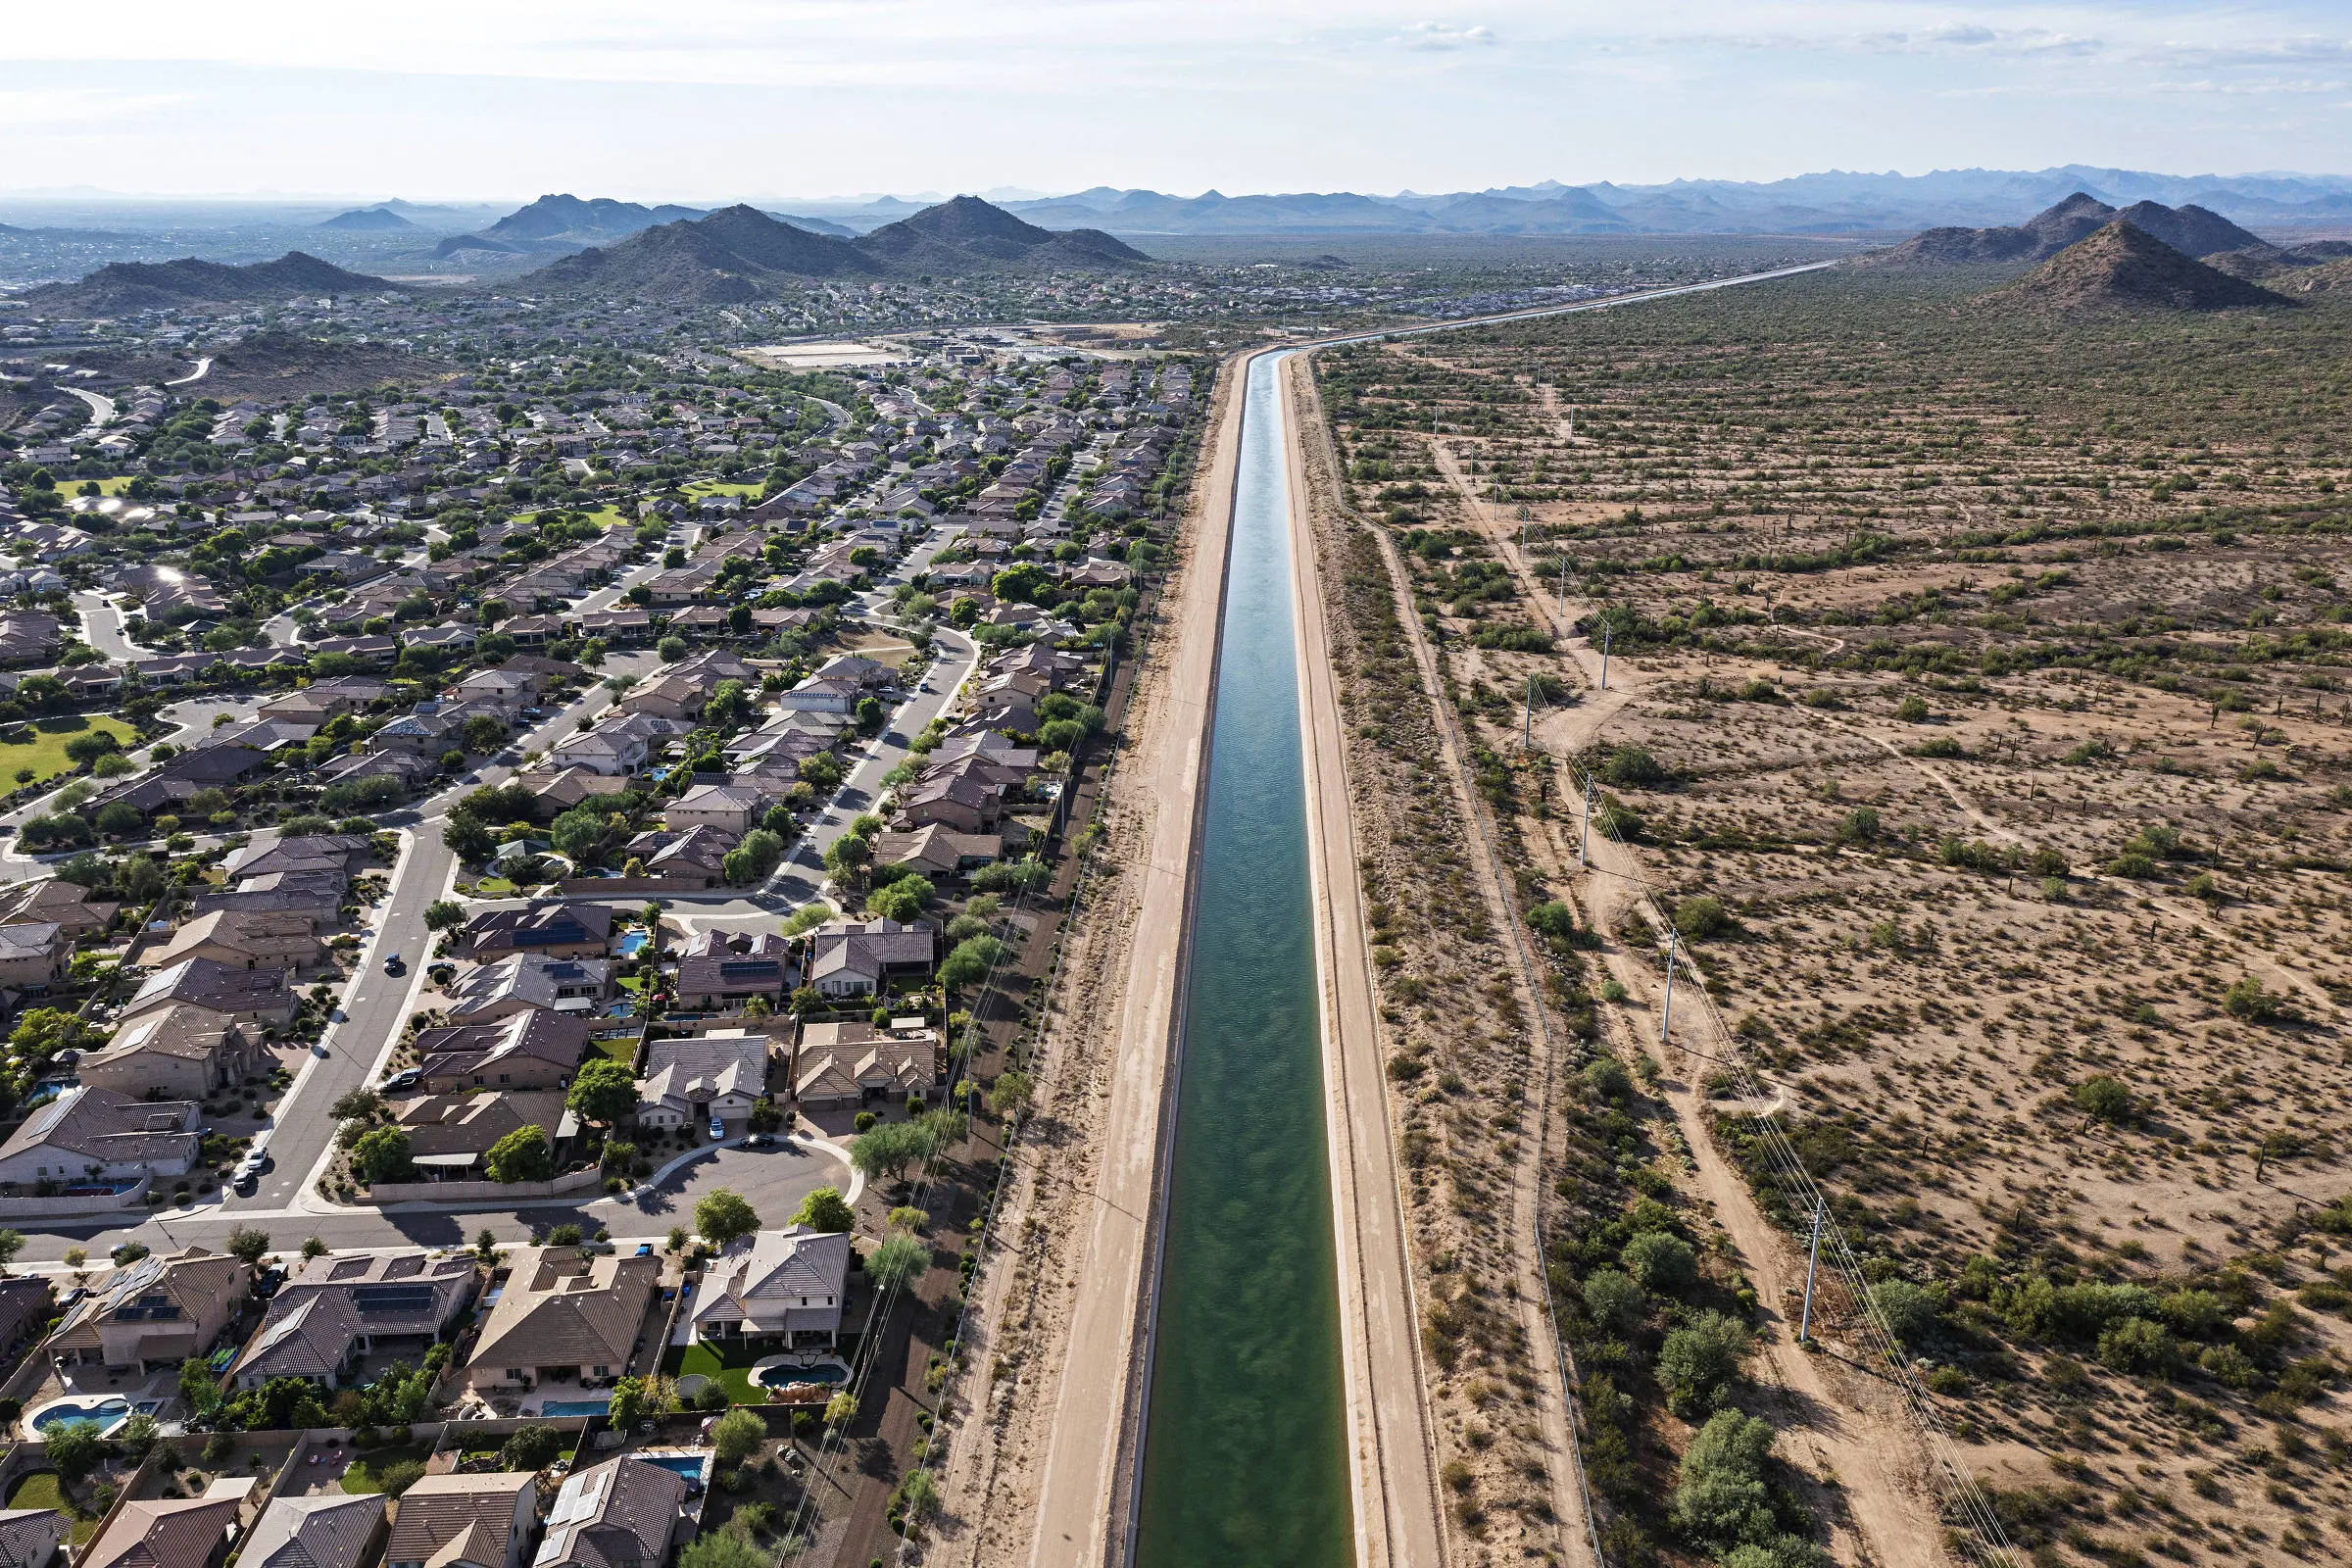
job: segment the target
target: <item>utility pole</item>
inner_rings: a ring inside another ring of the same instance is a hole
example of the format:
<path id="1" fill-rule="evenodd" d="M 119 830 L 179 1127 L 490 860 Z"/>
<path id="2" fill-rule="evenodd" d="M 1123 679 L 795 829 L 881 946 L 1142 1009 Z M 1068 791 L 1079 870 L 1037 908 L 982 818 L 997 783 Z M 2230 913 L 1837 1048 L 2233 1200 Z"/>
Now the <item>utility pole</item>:
<path id="1" fill-rule="evenodd" d="M 1670 1049 L 1671 1010 L 1678 953 L 1678 945 L 1675 931 L 1670 925 L 1667 934 L 1667 966 L 1664 999 L 1661 1014 L 1660 1046 L 1662 1051 Z"/>
<path id="2" fill-rule="evenodd" d="M 1603 627 L 1603 654 L 1600 672 L 1599 689 L 1605 691 L 1607 686 L 1611 626 L 1604 618 Z"/>
<path id="3" fill-rule="evenodd" d="M 1820 1242 L 1825 1216 L 1823 1201 L 1817 1199 L 1812 1218 L 1806 1284 L 1800 1322 L 1799 1345 L 1809 1343 L 1809 1324 Z"/>
<path id="4" fill-rule="evenodd" d="M 1589 867 L 1589 844 L 1592 810 L 1595 788 L 1593 781 L 1589 776 L 1585 781 L 1582 821 L 1580 832 L 1579 864 L 1581 869 Z"/>
<path id="5" fill-rule="evenodd" d="M 1560 618 L 1564 626 L 1566 622 L 1569 567 L 1570 562 L 1567 554 L 1564 550 L 1561 557 L 1560 577 Z"/>
<path id="6" fill-rule="evenodd" d="M 1532 751 L 1532 709 L 1535 692 L 1535 676 L 1532 672 L 1528 678 L 1526 705 L 1523 716 L 1523 751 Z"/>

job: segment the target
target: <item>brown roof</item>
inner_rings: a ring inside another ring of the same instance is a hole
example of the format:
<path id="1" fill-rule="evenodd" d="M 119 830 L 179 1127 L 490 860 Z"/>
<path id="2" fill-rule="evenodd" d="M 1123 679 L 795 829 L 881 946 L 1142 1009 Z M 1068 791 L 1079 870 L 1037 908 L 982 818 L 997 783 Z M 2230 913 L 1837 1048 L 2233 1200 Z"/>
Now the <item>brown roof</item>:
<path id="1" fill-rule="evenodd" d="M 568 1476 L 550 1514 L 546 1534 L 533 1568 L 657 1568 L 664 1557 L 688 1490 L 684 1479 L 674 1471 L 626 1454 Z"/>
<path id="2" fill-rule="evenodd" d="M 535 1484 L 535 1475 L 526 1471 L 494 1473 L 427 1475 L 416 1481 L 402 1496 L 384 1555 L 386 1563 L 423 1562 L 442 1568 L 461 1562 L 483 1568 L 503 1568 L 508 1556 L 518 1494 Z"/>
<path id="3" fill-rule="evenodd" d="M 238 1514 L 240 1498 L 209 1496 L 189 1499 L 142 1500 L 125 1503 L 112 1525 L 81 1559 L 80 1568 L 204 1568 Z"/>
<path id="4" fill-rule="evenodd" d="M 240 1568 L 355 1568 L 386 1513 L 383 1494 L 331 1495 L 280 1497 L 269 1505 L 242 1545 L 239 1558 Z"/>
<path id="5" fill-rule="evenodd" d="M 657 1257 L 583 1256 L 576 1247 L 517 1248 L 511 1276 L 480 1336 L 469 1364 L 491 1367 L 626 1365 L 662 1265 Z"/>

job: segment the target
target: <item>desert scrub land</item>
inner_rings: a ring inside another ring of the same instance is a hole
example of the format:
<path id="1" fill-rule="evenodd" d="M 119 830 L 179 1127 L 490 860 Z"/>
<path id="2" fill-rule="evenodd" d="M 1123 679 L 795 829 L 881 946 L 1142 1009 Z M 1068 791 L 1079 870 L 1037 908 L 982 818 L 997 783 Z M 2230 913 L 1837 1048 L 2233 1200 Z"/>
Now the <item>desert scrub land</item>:
<path id="1" fill-rule="evenodd" d="M 1768 1109 L 1804 1154 L 1968 1466 L 1993 1490 L 2011 1541 L 2040 1563 L 2341 1560 L 2352 1541 L 2352 1466 L 2343 1380 L 2352 1349 L 2344 1096 L 2352 762 L 2345 689 L 2352 564 L 2352 311 L 2323 301 L 2300 311 L 2022 320 L 1975 299 L 1986 278 L 1833 273 L 1629 309 L 1322 355 L 1318 361 L 1353 505 L 1387 522 L 1497 810 L 1518 818 L 1527 893 L 1559 903 L 1551 947 L 1658 970 L 1659 939 L 1591 882 L 1569 889 L 1577 834 L 1566 763 L 1601 780 L 1600 817 L 1627 840 L 1769 1100 L 1738 1103 L 1697 1018 L 1682 1015 L 1656 1083 L 1693 1083 L 1704 1151 L 1741 1170 L 1800 1270 L 1803 1227 L 1757 1157 L 1753 1114 Z M 1643 1138 L 1655 1016 L 1629 1048 L 1604 986 L 1600 1036 L 1626 1063 L 1570 1107 L 1617 1140 L 1598 1167 L 1563 1173 L 1554 1256 L 1578 1290 L 1627 1267 L 1643 1201 L 1685 1216 L 1692 1184 Z M 1635 1360 L 1621 1392 L 1597 1346 L 1616 1285 L 1572 1329 L 1588 1377 L 1626 1395 L 1629 1460 L 1665 1484 L 1696 1440 L 1652 1385 L 1661 1305 L 1621 1341 Z M 1836 1386 L 1867 1402 L 1851 1352 L 1856 1304 L 1836 1290 L 1816 1309 Z M 1665 1555 L 1722 1553 L 1666 1498 L 1623 1510 Z M 1614 658 L 1606 695 L 1563 653 L 1606 625 Z M 1519 747 L 1531 676 L 1534 749 Z M 1809 1470 L 1784 1427 L 1779 1460 Z"/>

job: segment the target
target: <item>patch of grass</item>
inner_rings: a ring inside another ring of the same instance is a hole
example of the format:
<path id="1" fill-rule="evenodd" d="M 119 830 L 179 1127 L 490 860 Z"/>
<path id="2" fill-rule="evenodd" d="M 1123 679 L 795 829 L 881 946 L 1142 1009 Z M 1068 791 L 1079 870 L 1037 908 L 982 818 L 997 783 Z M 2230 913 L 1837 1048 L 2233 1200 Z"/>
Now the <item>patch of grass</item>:
<path id="1" fill-rule="evenodd" d="M 135 743 L 136 730 L 125 721 L 106 715 L 61 714 L 32 720 L 22 741 L 0 741 L 0 778 L 12 778 L 20 770 L 29 767 L 40 781 L 71 771 L 74 765 L 65 753 L 66 744 L 76 735 L 95 730 L 112 734 L 125 749 Z"/>
<path id="2" fill-rule="evenodd" d="M 396 1446 L 368 1450 L 356 1458 L 348 1468 L 341 1481 L 341 1490 L 348 1494 L 368 1494 L 381 1493 L 384 1489 L 380 1478 L 383 1472 L 404 1461 L 425 1462 L 430 1456 L 430 1447 L 416 1446 Z"/>
<path id="3" fill-rule="evenodd" d="M 762 482 L 738 482 L 710 480 L 694 482 L 686 487 L 686 494 L 697 497 L 723 494 L 729 494 L 750 497 L 757 496 L 762 488 Z"/>
<path id="4" fill-rule="evenodd" d="M 21 1477 L 9 1493 L 6 1506 L 13 1509 L 64 1509 L 66 1502 L 60 1479 L 53 1470 L 37 1470 Z M 75 1548 L 84 1545 L 95 1533 L 100 1520 L 96 1513 L 83 1517 L 70 1517 L 71 1526 L 68 1540 Z"/>
<path id="5" fill-rule="evenodd" d="M 717 1381 L 737 1403 L 765 1403 L 767 1392 L 751 1381 L 750 1367 L 773 1351 L 730 1347 L 721 1351 L 700 1343 L 682 1348 L 673 1347 L 663 1355 L 663 1371 L 673 1377 L 698 1374 Z"/>
<path id="6" fill-rule="evenodd" d="M 512 897 L 518 891 L 516 885 L 503 877 L 489 877 L 477 883 L 475 889 L 476 896 L 484 898 L 499 898 Z"/>
<path id="7" fill-rule="evenodd" d="M 60 483 L 59 492 L 71 498 L 80 498 L 85 485 L 95 483 L 100 487 L 99 493 L 103 496 L 116 496 L 123 494 L 136 476 L 127 474 L 88 479 L 77 476 Z"/>
<path id="8" fill-rule="evenodd" d="M 591 1041 L 592 1046 L 600 1054 L 626 1065 L 634 1065 L 637 1042 L 627 1039 Z"/>

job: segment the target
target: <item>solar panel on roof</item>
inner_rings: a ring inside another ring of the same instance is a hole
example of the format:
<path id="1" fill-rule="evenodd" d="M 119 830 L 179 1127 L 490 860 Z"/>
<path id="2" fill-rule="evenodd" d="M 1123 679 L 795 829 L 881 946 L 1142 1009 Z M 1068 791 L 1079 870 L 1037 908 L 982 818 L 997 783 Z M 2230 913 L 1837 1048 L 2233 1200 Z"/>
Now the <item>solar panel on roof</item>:
<path id="1" fill-rule="evenodd" d="M 427 1309 L 432 1304 L 434 1294 L 432 1286 L 416 1284 L 376 1284 L 358 1287 L 354 1293 L 354 1303 L 362 1313 L 408 1313 Z"/>
<path id="2" fill-rule="evenodd" d="M 722 961 L 719 966 L 721 977 L 727 979 L 741 979 L 774 977 L 779 971 L 779 965 L 773 960 L 739 960 L 735 961 Z"/>

